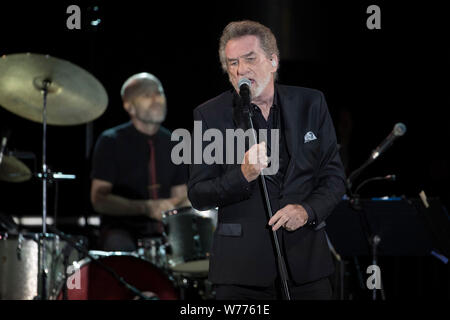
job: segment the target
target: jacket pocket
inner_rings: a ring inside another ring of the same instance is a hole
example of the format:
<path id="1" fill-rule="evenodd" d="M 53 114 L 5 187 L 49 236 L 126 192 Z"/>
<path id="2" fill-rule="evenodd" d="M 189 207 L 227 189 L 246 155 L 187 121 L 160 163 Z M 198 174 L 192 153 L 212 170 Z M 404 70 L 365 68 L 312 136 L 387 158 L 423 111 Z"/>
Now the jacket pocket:
<path id="1" fill-rule="evenodd" d="M 241 224 L 227 223 L 219 223 L 217 229 L 217 235 L 238 237 L 242 235 L 242 226 Z"/>

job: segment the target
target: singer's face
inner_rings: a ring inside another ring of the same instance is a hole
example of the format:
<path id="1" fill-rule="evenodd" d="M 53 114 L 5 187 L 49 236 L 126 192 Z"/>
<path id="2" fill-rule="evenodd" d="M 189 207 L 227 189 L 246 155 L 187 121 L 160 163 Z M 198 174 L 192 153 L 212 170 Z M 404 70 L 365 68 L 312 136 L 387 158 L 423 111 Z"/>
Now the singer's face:
<path id="1" fill-rule="evenodd" d="M 142 122 L 147 123 L 152 123 L 157 124 L 162 123 L 165 119 L 167 111 L 166 104 L 166 99 L 164 94 L 156 93 L 145 93 L 134 98 L 130 104 L 129 109 L 130 116 L 134 117 Z"/>
<path id="2" fill-rule="evenodd" d="M 225 47 L 225 53 L 227 60 L 227 69 L 230 81 L 234 88 L 239 92 L 238 81 L 242 78 L 247 78 L 252 82 L 251 90 L 252 98 L 254 99 L 259 97 L 264 91 L 268 89 L 269 85 L 273 86 L 273 74 L 277 69 L 272 63 L 260 46 L 260 40 L 255 36 L 249 35 L 229 40 Z M 277 63 L 275 54 L 272 58 Z"/>

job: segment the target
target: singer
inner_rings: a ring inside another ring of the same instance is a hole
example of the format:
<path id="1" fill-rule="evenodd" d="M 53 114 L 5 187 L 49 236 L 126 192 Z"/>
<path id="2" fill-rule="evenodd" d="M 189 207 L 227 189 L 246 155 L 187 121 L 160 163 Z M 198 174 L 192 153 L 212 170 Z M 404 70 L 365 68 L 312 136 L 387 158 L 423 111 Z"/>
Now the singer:
<path id="1" fill-rule="evenodd" d="M 188 196 L 193 206 L 201 210 L 213 207 L 219 207 L 218 223 L 214 236 L 210 261 L 209 280 L 215 284 L 216 299 L 281 299 L 283 292 L 280 288 L 280 275 L 274 245 L 273 229 L 277 234 L 286 264 L 290 290 L 292 299 L 330 299 L 332 295 L 330 282 L 327 277 L 333 273 L 334 267 L 324 229 L 326 219 L 345 192 L 345 174 L 338 152 L 335 131 L 323 94 L 318 90 L 282 85 L 275 82 L 279 65 L 279 53 L 275 37 L 269 28 L 252 21 L 230 22 L 223 31 L 219 45 L 219 56 L 223 69 L 227 74 L 233 88 L 197 107 L 194 111 L 194 121 L 202 121 L 204 130 L 215 127 L 225 133 L 226 128 L 248 130 L 248 112 L 244 112 L 246 96 L 242 91 L 249 89 L 250 105 L 255 129 L 279 129 L 279 168 L 275 175 L 265 175 L 273 216 L 269 221 L 259 175 L 269 165 L 267 161 L 270 151 L 271 141 L 261 142 L 252 146 L 247 145 L 244 159 L 238 164 L 191 164 L 188 186 Z M 238 86 L 244 82 L 246 87 Z"/>

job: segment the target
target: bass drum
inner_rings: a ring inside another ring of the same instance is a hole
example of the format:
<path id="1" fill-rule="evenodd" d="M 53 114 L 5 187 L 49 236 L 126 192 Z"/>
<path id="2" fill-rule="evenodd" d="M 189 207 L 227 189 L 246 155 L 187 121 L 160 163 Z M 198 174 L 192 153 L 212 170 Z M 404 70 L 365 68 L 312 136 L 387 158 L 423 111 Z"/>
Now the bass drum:
<path id="1" fill-rule="evenodd" d="M 108 268 L 113 270 L 128 283 L 141 291 L 144 295 L 162 300 L 178 300 L 178 294 L 173 283 L 163 271 L 151 263 L 131 253 L 118 252 L 90 251 L 90 255 L 96 257 L 96 261 L 92 261 L 89 257 L 73 264 L 74 268 L 72 273 L 68 278 L 66 283 L 61 289 L 58 299 L 77 300 L 135 300 L 140 298 L 114 278 L 112 274 L 106 270 L 96 262 L 97 261 L 104 265 Z"/>

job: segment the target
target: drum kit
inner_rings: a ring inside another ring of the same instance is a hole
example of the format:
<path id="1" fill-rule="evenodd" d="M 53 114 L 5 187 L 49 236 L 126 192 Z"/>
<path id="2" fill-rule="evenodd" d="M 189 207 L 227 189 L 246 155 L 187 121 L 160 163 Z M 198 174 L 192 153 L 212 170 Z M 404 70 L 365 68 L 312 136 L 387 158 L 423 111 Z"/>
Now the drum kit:
<path id="1" fill-rule="evenodd" d="M 140 239 L 135 252 L 110 252 L 89 250 L 86 237 L 67 235 L 52 227 L 47 232 L 47 184 L 62 179 L 76 179 L 74 175 L 52 172 L 47 165 L 47 125 L 64 126 L 84 124 L 94 120 L 103 114 L 108 104 L 108 97 L 102 84 L 88 72 L 70 62 L 47 55 L 27 53 L 0 56 L 0 106 L 21 117 L 42 124 L 42 164 L 40 172 L 33 172 L 12 152 L 6 152 L 6 137 L 1 141 L 0 158 L 0 181 L 11 183 L 21 183 L 34 178 L 42 181 L 42 232 L 35 233 L 20 229 L 9 216 L 0 214 L 0 300 L 65 299 L 209 299 L 213 297 L 213 292 L 207 279 L 209 256 L 218 210 L 198 211 L 189 206 L 163 212 L 164 234 L 161 238 Z"/>
<path id="2" fill-rule="evenodd" d="M 217 217 L 217 210 L 197 211 L 189 206 L 163 212 L 164 234 L 160 237 L 138 239 L 137 250 L 130 252 L 111 252 L 92 250 L 85 253 L 86 257 L 72 263 L 72 271 L 68 276 L 66 283 L 59 292 L 57 299 L 65 298 L 71 300 L 108 299 L 127 300 L 143 298 L 136 293 L 136 289 L 146 297 L 168 300 L 210 300 L 214 298 L 214 294 L 211 283 L 207 280 L 211 245 Z M 127 281 L 125 285 L 117 280 L 118 275 Z M 129 285 L 134 289 L 129 291 Z"/>

